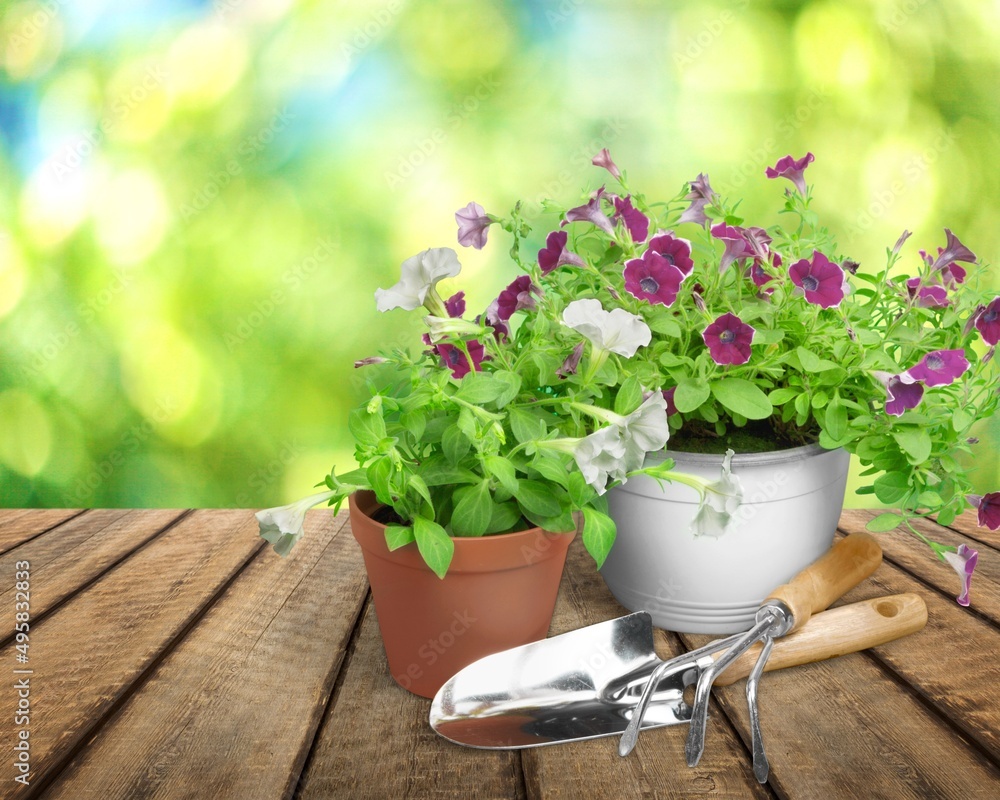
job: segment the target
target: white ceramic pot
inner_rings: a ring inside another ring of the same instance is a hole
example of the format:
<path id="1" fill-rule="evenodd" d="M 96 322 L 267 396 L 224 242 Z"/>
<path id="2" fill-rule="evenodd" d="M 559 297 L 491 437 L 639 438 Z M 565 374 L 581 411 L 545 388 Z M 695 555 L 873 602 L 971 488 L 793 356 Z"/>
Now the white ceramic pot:
<path id="1" fill-rule="evenodd" d="M 781 451 L 733 456 L 732 470 L 744 487 L 744 502 L 721 537 L 695 536 L 690 525 L 698 509 L 697 492 L 680 483 L 664 483 L 662 487 L 650 477 L 638 476 L 608 493 L 610 512 L 617 525 L 617 538 L 600 573 L 614 595 L 626 609 L 649 611 L 656 626 L 667 630 L 692 633 L 734 633 L 751 627 L 756 609 L 769 593 L 827 551 L 832 542 L 843 504 L 850 456 L 844 449 L 827 451 L 815 444 Z M 723 456 L 668 451 L 655 459 L 674 458 L 677 470 L 718 480 Z"/>

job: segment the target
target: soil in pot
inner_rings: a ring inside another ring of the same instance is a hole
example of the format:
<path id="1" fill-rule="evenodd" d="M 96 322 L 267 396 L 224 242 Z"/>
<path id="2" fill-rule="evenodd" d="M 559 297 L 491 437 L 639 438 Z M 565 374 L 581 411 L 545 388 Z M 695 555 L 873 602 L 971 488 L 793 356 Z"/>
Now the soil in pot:
<path id="1" fill-rule="evenodd" d="M 683 428 L 671 434 L 667 448 L 672 451 L 713 454 L 724 454 L 729 448 L 738 454 L 769 452 L 789 449 L 816 442 L 818 438 L 818 429 L 781 425 L 780 420 L 768 419 L 756 421 L 749 421 L 742 427 L 729 426 L 725 434 L 719 435 L 711 425 L 694 420 L 686 422 Z"/>

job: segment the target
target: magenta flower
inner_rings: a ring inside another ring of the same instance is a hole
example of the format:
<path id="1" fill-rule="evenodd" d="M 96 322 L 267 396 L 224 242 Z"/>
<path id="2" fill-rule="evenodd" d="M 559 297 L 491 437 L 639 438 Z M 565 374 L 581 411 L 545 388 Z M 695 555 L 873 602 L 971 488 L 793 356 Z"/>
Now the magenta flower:
<path id="1" fill-rule="evenodd" d="M 678 219 L 678 224 L 682 223 L 691 222 L 701 225 L 708 223 L 709 219 L 704 212 L 704 208 L 715 201 L 716 194 L 709 183 L 709 176 L 700 173 L 694 181 L 689 182 L 690 192 L 684 197 L 691 203 Z"/>
<path id="2" fill-rule="evenodd" d="M 445 343 L 438 344 L 434 349 L 451 372 L 454 378 L 460 379 L 471 371 L 481 371 L 481 364 L 486 358 L 484 347 L 480 341 L 472 340 L 465 343 L 472 361 L 471 365 L 465 353 L 457 346 Z"/>
<path id="3" fill-rule="evenodd" d="M 767 285 L 775 280 L 775 276 L 765 270 L 763 266 L 763 261 L 759 258 L 755 258 L 750 267 L 750 276 L 752 281 L 760 290 L 761 294 L 768 295 L 773 293 L 775 287 Z M 773 268 L 780 269 L 782 262 L 781 256 L 777 253 L 772 251 L 770 254 L 770 263 Z"/>
<path id="4" fill-rule="evenodd" d="M 754 257 L 753 249 L 744 236 L 743 228 L 728 226 L 723 223 L 720 223 L 711 228 L 711 235 L 725 243 L 725 249 L 720 262 L 720 272 L 724 271 L 735 260 Z"/>
<path id="5" fill-rule="evenodd" d="M 1000 340 L 1000 297 L 996 297 L 988 305 L 975 315 L 975 326 L 979 331 L 984 341 L 991 346 L 995 346 Z"/>
<path id="6" fill-rule="evenodd" d="M 464 291 L 460 291 L 455 294 L 445 301 L 445 308 L 450 318 L 456 318 L 464 316 L 466 308 L 465 295 Z"/>
<path id="7" fill-rule="evenodd" d="M 623 273 L 625 280 L 625 289 L 636 298 L 654 304 L 660 304 L 669 307 L 674 302 L 685 276 L 683 272 L 658 253 L 648 250 L 638 259 L 631 259 L 626 263 Z"/>
<path id="8" fill-rule="evenodd" d="M 887 400 L 885 406 L 886 413 L 899 417 L 907 410 L 917 407 L 922 399 L 924 388 L 920 383 L 908 383 L 902 380 L 901 376 L 883 372 L 877 371 L 872 373 L 885 387 L 887 394 Z"/>
<path id="9" fill-rule="evenodd" d="M 939 250 L 939 254 L 931 265 L 932 270 L 942 270 L 956 262 L 975 263 L 977 259 L 974 253 L 962 244 L 952 231 L 946 228 L 946 245 L 943 250 Z"/>
<path id="10" fill-rule="evenodd" d="M 905 383 L 923 382 L 929 387 L 950 385 L 969 369 L 970 365 L 961 349 L 940 350 L 929 353 L 915 366 L 900 375 L 900 379 Z"/>
<path id="11" fill-rule="evenodd" d="M 524 309 L 532 309 L 536 306 L 533 294 L 538 294 L 539 288 L 533 285 L 529 276 L 525 275 L 517 278 L 505 288 L 488 308 L 486 314 L 488 322 L 492 323 L 508 321 L 515 312 Z"/>
<path id="12" fill-rule="evenodd" d="M 789 267 L 789 275 L 794 285 L 803 290 L 806 300 L 824 308 L 837 307 L 845 296 L 845 275 L 843 269 L 837 264 L 830 261 L 819 250 L 814 252 L 811 260 L 801 259 Z"/>
<path id="13" fill-rule="evenodd" d="M 578 366 L 583 353 L 585 342 L 581 341 L 576 345 L 571 353 L 564 361 L 560 368 L 556 373 L 559 378 L 564 379 L 577 372 Z"/>
<path id="14" fill-rule="evenodd" d="M 649 230 L 649 218 L 633 206 L 630 195 L 624 198 L 612 196 L 615 209 L 614 221 L 623 220 L 633 242 L 640 243 L 646 240 Z"/>
<path id="15" fill-rule="evenodd" d="M 738 365 L 746 363 L 751 358 L 751 345 L 755 329 L 751 326 L 744 323 L 735 314 L 727 313 L 719 317 L 704 330 L 703 337 L 712 358 L 719 365 Z"/>
<path id="16" fill-rule="evenodd" d="M 770 252 L 769 245 L 772 240 L 763 228 L 755 227 L 750 227 L 742 230 L 742 234 L 744 239 L 756 258 L 764 259 L 768 258 Z"/>
<path id="17" fill-rule="evenodd" d="M 583 261 L 578 255 L 567 250 L 568 235 L 566 231 L 556 231 L 548 234 L 545 247 L 538 251 L 538 262 L 543 275 L 563 265 L 585 266 Z"/>
<path id="18" fill-rule="evenodd" d="M 675 386 L 661 392 L 666 403 L 666 413 L 668 417 L 679 412 L 674 402 L 674 398 L 677 387 Z"/>
<path id="19" fill-rule="evenodd" d="M 617 180 L 621 180 L 621 173 L 619 169 L 612 159 L 607 148 L 603 148 L 598 154 L 593 157 L 591 163 L 595 166 L 604 168 Z"/>
<path id="20" fill-rule="evenodd" d="M 962 592 L 957 598 L 957 604 L 967 607 L 970 603 L 970 590 L 971 578 L 978 562 L 978 551 L 969 547 L 963 543 L 959 545 L 956 552 L 943 552 L 942 555 L 945 559 L 956 571 L 962 582 Z"/>
<path id="21" fill-rule="evenodd" d="M 916 305 L 923 307 L 944 307 L 949 305 L 947 291 L 944 286 L 936 285 L 922 285 L 921 277 L 915 277 L 907 280 L 906 283 L 909 296 L 916 299 Z"/>
<path id="22" fill-rule="evenodd" d="M 792 181 L 801 195 L 805 196 L 808 192 L 803 173 L 807 166 L 815 160 L 812 153 L 808 152 L 805 156 L 798 160 L 789 155 L 782 158 L 772 167 L 768 167 L 765 172 L 767 178 L 771 179 L 782 177 Z"/>
<path id="23" fill-rule="evenodd" d="M 691 274 L 694 266 L 691 256 L 691 244 L 688 240 L 676 237 L 671 232 L 658 234 L 650 240 L 647 252 L 651 251 L 663 257 L 670 264 L 678 268 L 685 276 Z"/>
<path id="24" fill-rule="evenodd" d="M 457 239 L 460 244 L 467 247 L 471 246 L 477 249 L 481 249 L 486 245 L 488 228 L 494 222 L 486 213 L 484 208 L 477 203 L 471 201 L 467 206 L 454 213 L 458 227 Z"/>
<path id="25" fill-rule="evenodd" d="M 603 186 L 594 195 L 586 205 L 576 207 L 567 211 L 564 219 L 560 225 L 562 227 L 571 222 L 582 221 L 590 222 L 603 230 L 610 235 L 614 236 L 614 227 L 611 221 L 602 211 L 600 205 L 600 200 L 604 193 Z"/>
<path id="26" fill-rule="evenodd" d="M 354 368 L 361 368 L 367 366 L 385 363 L 387 362 L 387 358 L 375 356 L 376 357 L 369 357 L 354 361 Z"/>
<path id="27" fill-rule="evenodd" d="M 971 505 L 978 509 L 978 525 L 992 530 L 1000 529 L 1000 492 L 992 492 L 982 496 L 978 495 L 968 495 L 966 496 Z"/>

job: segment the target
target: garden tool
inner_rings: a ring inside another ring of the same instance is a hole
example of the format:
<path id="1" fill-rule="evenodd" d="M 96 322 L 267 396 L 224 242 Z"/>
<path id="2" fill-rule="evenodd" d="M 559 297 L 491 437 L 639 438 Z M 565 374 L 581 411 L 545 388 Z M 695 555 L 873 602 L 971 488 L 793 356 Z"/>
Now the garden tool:
<path id="1" fill-rule="evenodd" d="M 720 674 L 757 642 L 761 643 L 760 652 L 748 678 L 746 690 L 750 712 L 754 772 L 761 784 L 766 781 L 769 769 L 760 730 L 757 703 L 758 684 L 774 646 L 774 639 L 801 629 L 815 612 L 822 611 L 849 589 L 874 572 L 881 561 L 881 551 L 872 536 L 857 532 L 837 542 L 828 553 L 799 573 L 789 582 L 775 589 L 759 608 L 751 631 L 717 642 L 716 647 L 728 646 L 726 652 L 703 671 L 698 678 L 686 747 L 687 765 L 696 766 L 703 752 L 710 690 Z M 620 742 L 619 753 L 625 756 L 634 747 L 648 702 L 655 688 L 655 674 L 644 689 L 631 721 Z"/>
<path id="2" fill-rule="evenodd" d="M 441 688 L 431 705 L 430 724 L 437 733 L 458 744 L 485 749 L 519 749 L 622 734 L 635 717 L 636 705 L 654 670 L 660 672 L 639 724 L 644 729 L 689 722 L 692 710 L 683 695 L 714 662 L 713 654 L 725 647 L 725 640 L 662 662 L 655 652 L 651 616 L 640 612 L 488 656 L 462 669 Z M 793 666 L 862 650 L 919 630 L 926 623 L 926 608 L 918 595 L 904 594 L 851 604 L 816 615 L 811 624 L 776 643 L 767 670 Z M 731 682 L 749 674 L 753 664 L 752 653 L 737 659 L 722 679 Z"/>

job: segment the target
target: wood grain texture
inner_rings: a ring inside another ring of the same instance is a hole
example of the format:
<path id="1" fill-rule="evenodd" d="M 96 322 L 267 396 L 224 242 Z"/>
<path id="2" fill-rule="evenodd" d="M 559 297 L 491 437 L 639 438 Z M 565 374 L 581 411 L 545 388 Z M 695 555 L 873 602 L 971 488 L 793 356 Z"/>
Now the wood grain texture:
<path id="1" fill-rule="evenodd" d="M 309 750 L 368 589 L 361 553 L 349 533 L 346 511 L 335 519 L 329 509 L 308 512 L 304 536 L 289 558 L 281 558 L 268 548 L 260 552 L 187 636 L 68 767 L 47 797 L 72 799 L 81 798 L 177 798 L 190 791 L 203 798 L 289 797 Z"/>
<path id="2" fill-rule="evenodd" d="M 987 528 L 978 526 L 978 511 L 970 509 L 965 511 L 954 520 L 949 527 L 969 538 L 990 546 L 996 549 L 1000 549 L 1000 530 L 992 531 Z"/>
<path id="3" fill-rule="evenodd" d="M 470 797 L 500 800 L 524 797 L 517 752 L 472 750 L 449 743 L 431 730 L 428 720 L 431 701 L 404 691 L 390 676 L 373 606 L 369 601 L 356 638 L 356 646 L 347 663 L 298 790 L 301 800 L 313 800 L 342 797 L 357 800 Z"/>
<path id="4" fill-rule="evenodd" d="M 23 542 L 68 520 L 85 513 L 82 509 L 0 509 L 0 555 Z"/>
<path id="5" fill-rule="evenodd" d="M 957 597 L 961 590 L 959 577 L 951 566 L 937 559 L 929 548 L 904 529 L 878 534 L 878 541 L 884 552 L 884 556 L 952 598 Z M 988 546 L 978 546 L 979 557 L 971 586 L 971 602 L 974 611 L 1000 626 L 1000 552 Z M 942 544 L 956 546 L 963 543 L 970 544 L 967 537 L 929 521 L 918 521 L 913 524 L 921 533 Z M 845 510 L 840 521 L 840 530 L 847 534 L 862 529 L 868 520 L 878 513 L 865 510 Z"/>
<path id="6" fill-rule="evenodd" d="M 198 616 L 204 607 L 262 545 L 254 518 L 248 511 L 208 510 L 194 513 L 31 628 L 32 742 L 33 785 L 27 797 L 43 789 L 49 776 L 74 749 L 79 747 L 140 676 Z M 0 719 L 10 720 L 16 700 L 13 692 L 0 693 Z M 14 663 L 13 644 L 0 649 L 0 664 Z M 13 741 L 2 743 L 6 763 L 10 763 Z"/>
<path id="7" fill-rule="evenodd" d="M 112 565 L 145 543 L 186 512 L 179 510 L 140 510 L 105 509 L 91 511 L 84 515 L 76 517 L 43 535 L 34 538 L 0 556 L 0 576 L 13 576 L 15 562 L 25 560 L 30 563 L 31 583 L 31 616 L 35 625 L 52 608 L 85 584 L 101 575 Z M 0 608 L 13 608 L 15 590 L 13 580 L 5 580 L 0 586 Z M 14 634 L 14 618 L 6 615 L 0 619 L 0 646 Z"/>
<path id="8" fill-rule="evenodd" d="M 613 737 L 525 750 L 522 759 L 528 796 L 534 798 L 624 798 L 641 797 L 674 798 L 712 797 L 719 798 L 746 798 L 769 797 L 771 793 L 759 786 L 752 773 L 750 762 L 718 707 L 712 704 L 712 730 L 718 745 L 694 770 L 686 766 L 684 751 L 687 725 L 679 725 L 643 732 L 634 751 L 624 759 L 617 754 L 618 740 Z M 571 545 L 552 627 L 552 633 L 561 633 L 630 613 L 614 600 L 579 540 Z M 657 652 L 672 655 L 680 654 L 682 649 L 676 636 L 655 631 Z"/>

